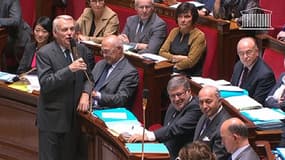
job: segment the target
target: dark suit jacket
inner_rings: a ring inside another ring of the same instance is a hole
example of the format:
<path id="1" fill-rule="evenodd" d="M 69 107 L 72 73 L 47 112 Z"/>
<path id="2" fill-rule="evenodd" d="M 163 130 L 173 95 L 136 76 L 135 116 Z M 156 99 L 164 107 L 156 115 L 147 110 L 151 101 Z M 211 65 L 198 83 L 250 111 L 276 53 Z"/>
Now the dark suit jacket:
<path id="1" fill-rule="evenodd" d="M 244 150 L 234 159 L 232 160 L 258 160 L 260 159 L 256 152 L 255 152 L 251 146 L 249 146 Z"/>
<path id="2" fill-rule="evenodd" d="M 27 42 L 29 42 L 31 38 L 30 37 L 32 32 L 29 26 L 26 22 L 24 22 L 22 18 L 22 14 L 20 4 L 18 0 L 1 0 L 0 3 L 0 27 L 4 27 L 8 29 L 9 39 L 8 37 L 8 42 L 7 46 L 10 47 L 23 47 L 25 46 Z"/>
<path id="3" fill-rule="evenodd" d="M 137 88 L 138 84 L 138 73 L 136 69 L 130 64 L 126 58 L 123 58 L 117 65 L 107 78 L 106 80 L 99 91 L 100 91 L 101 95 L 101 99 L 97 101 L 100 107 L 125 107 L 129 108 L 133 104 L 133 100 L 135 96 L 135 92 Z M 96 64 L 92 71 L 93 78 L 95 83 L 99 80 L 100 76 L 104 69 L 106 64 L 107 64 L 106 60 L 103 59 Z M 86 82 L 85 85 L 85 92 L 90 93 L 92 90 L 94 86 L 90 86 L 88 82 Z"/>
<path id="4" fill-rule="evenodd" d="M 171 158 L 171 159 L 175 159 L 178 155 L 179 150 L 184 146 L 184 145 L 193 141 L 194 134 L 197 123 L 202 113 L 199 106 L 198 98 L 194 97 L 193 98 L 179 113 L 172 104 L 169 106 L 165 116 L 164 123 L 163 127 L 155 131 L 154 132 L 156 139 L 164 143 L 167 147 L 169 151 Z"/>
<path id="5" fill-rule="evenodd" d="M 277 100 L 272 97 L 275 92 L 281 85 L 285 83 L 285 81 L 282 81 L 282 79 L 285 79 L 285 72 L 281 74 L 279 79 L 274 86 L 268 95 L 265 101 L 265 105 L 266 107 L 275 108 L 281 108 L 281 107 Z"/>
<path id="6" fill-rule="evenodd" d="M 132 16 L 128 17 L 124 29 L 122 33 L 127 35 L 129 39 L 130 42 L 135 44 L 138 43 L 143 43 L 148 44 L 148 48 L 144 50 L 138 51 L 140 53 L 151 53 L 158 54 L 159 50 L 165 39 L 167 35 L 167 27 L 165 22 L 155 13 L 153 13 L 149 20 L 148 20 L 144 26 L 142 33 L 137 36 L 136 32 L 137 26 L 139 22 L 139 16 L 137 15 Z"/>
<path id="7" fill-rule="evenodd" d="M 227 111 L 223 108 L 216 116 L 211 122 L 205 131 L 200 135 L 201 130 L 202 130 L 204 123 L 205 119 L 206 121 L 206 116 L 204 115 L 200 116 L 202 117 L 200 118 L 196 128 L 194 137 L 193 141 L 194 141 L 198 140 L 203 141 L 209 145 L 212 151 L 212 152 L 216 154 L 218 160 L 226 160 L 229 156 L 223 144 L 222 143 L 220 133 L 220 128 L 223 122 L 231 117 Z"/>
<path id="8" fill-rule="evenodd" d="M 36 43 L 34 42 L 27 44 L 25 48 L 24 53 L 20 62 L 18 69 L 17 68 L 17 73 L 19 74 L 29 71 L 31 68 L 32 61 L 35 53 L 36 51 Z"/>
<path id="9" fill-rule="evenodd" d="M 84 82 L 86 78 L 83 71 L 74 72 L 76 73 L 71 72 L 69 68 L 63 52 L 55 41 L 54 41 L 42 47 L 37 53 L 37 65 L 39 80 L 41 88 L 38 104 L 37 122 L 37 126 L 43 131 L 61 132 L 68 132 L 72 127 L 75 121 L 76 109 L 84 86 Z M 94 63 L 93 58 L 93 54 L 84 46 L 77 43 L 78 53 L 84 60 L 88 66 L 88 69 L 90 69 Z"/>
<path id="10" fill-rule="evenodd" d="M 242 86 L 239 86 L 244 89 L 245 89 L 249 92 L 249 96 L 251 97 L 263 105 L 266 98 L 268 94 L 271 90 L 272 88 L 275 84 L 275 79 L 274 74 L 270 67 L 259 57 L 258 58 L 256 62 L 249 73 L 245 82 Z M 234 68 L 231 81 L 231 84 L 237 86 L 243 69 L 243 64 L 239 61 L 235 64 Z"/>

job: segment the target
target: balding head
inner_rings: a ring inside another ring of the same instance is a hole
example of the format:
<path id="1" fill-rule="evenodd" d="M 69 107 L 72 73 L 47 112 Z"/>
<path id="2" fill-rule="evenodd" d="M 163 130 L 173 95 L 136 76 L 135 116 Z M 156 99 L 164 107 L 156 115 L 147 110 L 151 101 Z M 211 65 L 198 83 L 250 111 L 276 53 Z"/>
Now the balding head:
<path id="1" fill-rule="evenodd" d="M 251 37 L 245 37 L 241 39 L 240 40 L 237 45 L 237 53 L 240 59 L 241 63 L 245 66 L 249 68 L 257 59 L 258 57 L 258 48 L 255 39 Z"/>
<path id="2" fill-rule="evenodd" d="M 118 36 L 114 35 L 110 35 L 106 37 L 102 40 L 102 42 L 101 51 L 105 60 L 108 62 L 106 63 L 112 64 L 116 63 L 123 55 L 123 43 L 121 39 Z"/>
<path id="3" fill-rule="evenodd" d="M 247 127 L 244 122 L 237 118 L 231 118 L 223 122 L 222 126 L 221 124 L 220 132 L 222 139 L 223 144 L 224 144 L 228 152 L 232 153 L 239 148 L 249 144 L 248 139 L 248 131 Z"/>
<path id="4" fill-rule="evenodd" d="M 216 87 L 212 86 L 204 86 L 199 92 L 198 96 L 199 98 L 199 102 L 201 111 L 208 117 L 210 117 L 217 113 L 221 105 L 221 100 L 220 96 L 219 91 Z"/>

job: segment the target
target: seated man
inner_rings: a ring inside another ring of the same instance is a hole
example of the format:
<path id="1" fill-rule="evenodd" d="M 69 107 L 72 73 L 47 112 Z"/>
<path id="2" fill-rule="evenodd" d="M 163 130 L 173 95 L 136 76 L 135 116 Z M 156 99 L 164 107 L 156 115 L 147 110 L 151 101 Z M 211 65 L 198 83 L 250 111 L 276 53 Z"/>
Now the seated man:
<path id="1" fill-rule="evenodd" d="M 171 102 L 166 113 L 163 126 L 157 130 L 153 132 L 147 130 L 145 135 L 144 140 L 149 141 L 154 141 L 156 140 L 162 142 L 166 145 L 168 149 L 170 154 L 171 160 L 174 160 L 178 155 L 179 150 L 186 144 L 192 142 L 194 134 L 195 129 L 198 121 L 202 113 L 200 111 L 197 97 L 192 96 L 191 92 L 190 83 L 188 78 L 183 76 L 176 76 L 171 79 L 168 83 L 167 87 L 167 91 Z M 132 142 L 141 141 L 143 138 L 141 133 L 137 134 L 133 134 L 127 141 Z"/>
<path id="2" fill-rule="evenodd" d="M 279 80 L 277 82 L 268 95 L 265 101 L 265 105 L 266 107 L 275 108 L 280 108 L 285 111 L 285 72 L 283 72 L 280 76 Z M 285 67 L 285 57 L 284 59 L 284 69 Z"/>
<path id="3" fill-rule="evenodd" d="M 272 70 L 259 56 L 259 50 L 256 43 L 255 39 L 251 37 L 244 37 L 238 42 L 237 47 L 237 52 L 240 59 L 235 65 L 234 68 L 231 80 L 231 84 L 247 90 L 250 96 L 258 102 L 263 105 L 267 95 L 275 84 L 275 79 L 274 74 Z"/>
<path id="4" fill-rule="evenodd" d="M 117 37 L 119 36 L 111 35 L 103 39 L 102 44 L 101 51 L 103 55 L 104 59 L 98 62 L 95 66 L 92 71 L 93 78 L 95 84 L 93 85 L 89 82 L 85 82 L 85 87 L 83 92 L 81 96 L 80 102 L 78 106 L 78 110 L 83 112 L 88 110 L 89 102 L 89 94 L 94 100 L 94 107 L 126 107 L 128 108 L 132 106 L 133 101 L 138 84 L 138 73 L 136 69 L 132 66 L 124 55 L 123 50 L 123 42 Z"/>
<path id="5" fill-rule="evenodd" d="M 0 57 L 1 61 L 3 61 L 2 58 L 6 59 L 6 57 L 12 57 L 17 63 L 19 62 L 24 49 L 27 43 L 30 42 L 32 33 L 31 29 L 27 23 L 23 21 L 22 16 L 19 0 L 1 0 L 0 3 L 0 28 L 5 27 L 3 28 L 7 28 L 8 32 L 8 39 L 7 44 L 3 52 L 4 52 L 3 57 Z M 16 72 L 16 70 L 18 66 L 13 66 L 13 68 L 8 68 L 8 72 Z"/>
<path id="6" fill-rule="evenodd" d="M 198 140 L 207 143 L 210 147 L 212 151 L 216 156 L 218 160 L 224 160 L 228 158 L 229 154 L 227 153 L 225 148 L 221 141 L 220 131 L 220 127 L 225 120 L 230 118 L 231 117 L 228 112 L 224 109 L 221 103 L 220 93 L 219 92 L 217 88 L 213 86 L 204 86 L 199 92 L 198 96 L 199 100 L 200 108 L 203 113 L 203 114 L 199 120 L 199 121 L 196 128 L 194 138 L 193 140 L 196 141 Z"/>
<path id="7" fill-rule="evenodd" d="M 159 50 L 165 39 L 167 34 L 167 27 L 165 22 L 155 13 L 154 12 L 154 7 L 153 0 L 135 0 L 135 8 L 137 12 L 137 15 L 132 16 L 128 17 L 124 29 L 122 33 L 119 37 L 125 42 L 123 43 L 128 43 L 132 47 L 132 51 L 136 51 L 139 53 L 151 53 L 158 54 Z"/>
<path id="8" fill-rule="evenodd" d="M 247 127 L 240 119 L 236 118 L 230 118 L 223 123 L 220 129 L 220 133 L 222 138 L 222 142 L 225 146 L 228 152 L 232 154 L 231 157 L 232 160 L 259 160 L 259 158 L 257 154 L 250 145 L 249 143 L 248 136 L 248 131 Z"/>
<path id="9" fill-rule="evenodd" d="M 285 25 L 284 25 L 281 31 L 278 33 L 277 38 L 278 40 L 283 41 L 285 42 Z"/>

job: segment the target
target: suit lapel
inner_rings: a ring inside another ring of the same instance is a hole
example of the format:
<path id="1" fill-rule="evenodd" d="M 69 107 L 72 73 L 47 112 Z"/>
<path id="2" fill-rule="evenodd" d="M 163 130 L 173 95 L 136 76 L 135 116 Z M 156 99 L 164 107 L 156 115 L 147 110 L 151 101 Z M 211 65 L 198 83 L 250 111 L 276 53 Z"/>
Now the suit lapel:
<path id="1" fill-rule="evenodd" d="M 101 88 L 102 88 L 106 85 L 112 80 L 118 76 L 123 70 L 125 62 L 125 58 L 121 61 L 120 61 L 110 74 L 107 78 L 105 82 L 104 83 Z"/>

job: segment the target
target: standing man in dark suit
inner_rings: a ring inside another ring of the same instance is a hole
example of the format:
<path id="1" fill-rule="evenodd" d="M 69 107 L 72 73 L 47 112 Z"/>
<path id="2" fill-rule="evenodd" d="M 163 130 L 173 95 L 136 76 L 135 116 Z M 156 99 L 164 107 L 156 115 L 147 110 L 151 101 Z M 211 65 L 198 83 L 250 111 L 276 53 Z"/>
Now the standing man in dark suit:
<path id="1" fill-rule="evenodd" d="M 157 130 L 153 132 L 149 131 L 146 131 L 146 135 L 144 139 L 147 141 L 153 141 L 157 140 L 164 143 L 167 147 L 169 151 L 172 160 L 174 160 L 178 155 L 180 149 L 186 144 L 192 142 L 196 126 L 199 119 L 202 114 L 200 110 L 197 97 L 192 96 L 191 91 L 190 83 L 188 78 L 184 76 L 176 76 L 171 79 L 168 83 L 167 88 L 168 94 L 171 102 L 166 113 L 163 126 Z M 143 137 L 141 133 L 135 134 L 130 137 L 128 141 L 131 142 L 141 141 Z"/>
<path id="2" fill-rule="evenodd" d="M 248 131 L 247 127 L 240 119 L 236 118 L 231 118 L 225 121 L 224 121 L 222 125 L 221 126 L 220 131 L 222 139 L 222 142 L 225 146 L 228 152 L 232 154 L 231 157 L 232 160 L 258 160 L 260 159 L 257 154 L 250 145 L 248 139 Z"/>
<path id="3" fill-rule="evenodd" d="M 167 35 L 167 27 L 165 22 L 155 13 L 154 12 L 154 4 L 153 0 L 135 0 L 135 8 L 137 12 L 137 15 L 132 16 L 128 17 L 123 31 L 120 37 L 124 42 L 124 43 L 128 43 L 139 53 L 149 53 L 158 54 L 159 50 L 165 39 Z"/>
<path id="4" fill-rule="evenodd" d="M 221 103 L 220 93 L 219 92 L 217 88 L 213 86 L 204 86 L 199 92 L 198 96 L 199 100 L 200 108 L 203 113 L 203 114 L 199 120 L 199 121 L 196 128 L 194 137 L 194 141 L 199 140 L 204 142 L 208 144 L 210 147 L 212 151 L 216 156 L 218 160 L 226 160 L 229 156 L 224 146 L 221 141 L 220 131 L 220 127 L 223 122 L 231 117 L 228 112 L 224 109 Z"/>
<path id="5" fill-rule="evenodd" d="M 85 77 L 85 75 L 83 71 L 88 70 L 93 66 L 93 55 L 87 48 L 77 43 L 78 53 L 80 58 L 74 57 L 71 53 L 70 39 L 74 38 L 75 32 L 74 28 L 75 26 L 75 21 L 71 16 L 65 15 L 59 15 L 53 22 L 53 34 L 55 39 L 56 40 L 42 47 L 37 54 L 37 65 L 39 80 L 41 88 L 38 105 L 37 121 L 37 125 L 39 129 L 39 160 L 71 160 L 75 159 L 76 147 L 76 133 L 78 130 L 76 116 L 76 107 L 83 89 Z"/>
<path id="6" fill-rule="evenodd" d="M 3 63 L 7 63 L 5 61 L 6 57 L 12 57 L 15 61 L 19 62 L 24 49 L 26 45 L 26 44 L 30 42 L 31 38 L 32 31 L 28 24 L 22 19 L 22 14 L 20 5 L 19 0 L 1 0 L 0 3 L 0 28 L 5 27 L 8 31 L 8 39 L 7 44 L 3 52 L 4 52 L 2 57 L 0 57 L 0 58 Z M 7 68 L 9 72 L 15 72 L 18 66 L 13 66 L 13 68 Z M 6 69 L 6 64 L 4 64 L 4 69 Z"/>
<path id="7" fill-rule="evenodd" d="M 138 73 L 136 69 L 132 66 L 124 55 L 123 50 L 123 42 L 117 37 L 119 36 L 111 35 L 104 38 L 102 42 L 101 52 L 102 52 L 104 59 L 98 62 L 92 70 L 92 74 L 95 82 L 94 86 L 91 86 L 89 82 L 86 82 L 84 91 L 82 94 L 80 102 L 78 108 L 79 111 L 87 111 L 89 104 L 89 97 L 90 92 L 94 101 L 94 107 L 102 108 L 103 107 L 124 107 L 131 108 L 135 94 L 138 84 Z"/>
<path id="8" fill-rule="evenodd" d="M 274 74 L 272 70 L 258 55 L 259 51 L 255 40 L 251 37 L 243 37 L 238 43 L 237 48 L 237 52 L 240 59 L 235 65 L 234 68 L 231 81 L 231 84 L 242 88 L 247 90 L 250 96 L 264 106 L 264 102 L 268 94 L 271 90 L 275 83 L 275 79 Z"/>

